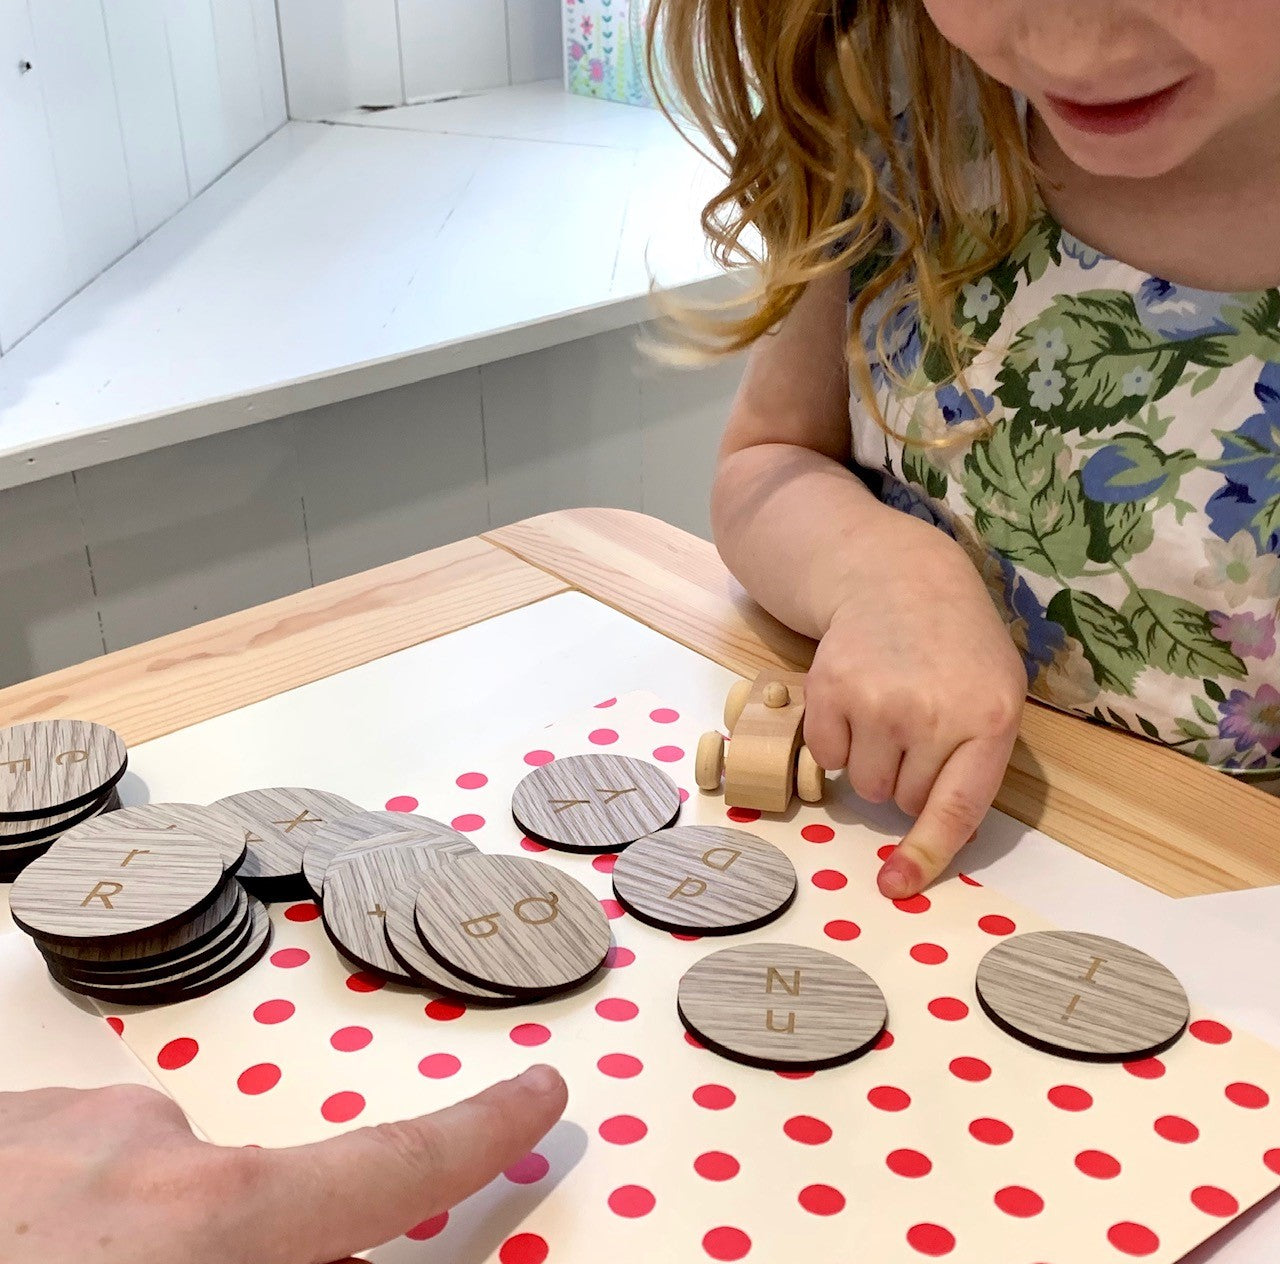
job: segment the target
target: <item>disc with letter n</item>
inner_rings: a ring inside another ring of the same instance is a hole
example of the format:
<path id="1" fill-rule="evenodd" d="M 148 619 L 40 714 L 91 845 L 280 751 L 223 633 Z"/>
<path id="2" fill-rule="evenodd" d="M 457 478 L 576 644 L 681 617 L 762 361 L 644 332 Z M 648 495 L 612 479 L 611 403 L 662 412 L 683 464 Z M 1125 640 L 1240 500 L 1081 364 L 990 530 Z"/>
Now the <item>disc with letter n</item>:
<path id="1" fill-rule="evenodd" d="M 1183 986 L 1165 966 L 1141 951 L 1110 938 L 1077 932 L 1047 931 L 1017 935 L 992 948 L 979 963 L 975 983 L 980 1006 L 998 1027 L 1022 1042 L 1049 1053 L 1087 1061 L 1130 1061 L 1152 1056 L 1170 1047 L 1183 1034 L 1189 1019 L 1189 1005 Z"/>
<path id="2" fill-rule="evenodd" d="M 686 826 L 661 831 L 635 843 L 619 856 L 613 871 L 613 887 L 619 902 L 638 919 L 675 933 L 726 934 L 746 931 L 773 921 L 788 908 L 796 896 L 797 880 L 792 862 L 780 849 L 748 832 L 725 827 Z"/>
<path id="3" fill-rule="evenodd" d="M 827 952 L 793 944 L 752 943 L 725 948 L 699 961 L 683 975 L 678 988 L 678 1014 L 683 1024 L 696 1039 L 721 1056 L 744 1064 L 775 1070 L 814 1070 L 848 1063 L 873 1046 L 886 1026 L 888 1015 L 884 995 L 871 977 L 848 961 Z"/>
<path id="4" fill-rule="evenodd" d="M 587 754 L 559 758 L 534 770 L 523 778 L 512 795 L 512 813 L 518 825 L 530 836 L 560 850 L 601 853 L 617 851 L 673 822 L 680 810 L 679 789 L 667 774 L 656 766 L 640 759 L 606 754 Z"/>

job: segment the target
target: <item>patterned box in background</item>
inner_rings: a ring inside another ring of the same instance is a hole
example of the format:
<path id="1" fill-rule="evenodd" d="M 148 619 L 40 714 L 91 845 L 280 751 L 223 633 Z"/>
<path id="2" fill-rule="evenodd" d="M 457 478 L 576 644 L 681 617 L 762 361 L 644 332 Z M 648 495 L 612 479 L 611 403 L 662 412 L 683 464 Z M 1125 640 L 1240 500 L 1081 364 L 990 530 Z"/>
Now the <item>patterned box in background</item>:
<path id="1" fill-rule="evenodd" d="M 569 92 L 627 104 L 653 107 L 655 102 L 645 63 L 645 29 L 647 0 L 564 0 L 563 27 L 566 50 L 566 87 Z"/>

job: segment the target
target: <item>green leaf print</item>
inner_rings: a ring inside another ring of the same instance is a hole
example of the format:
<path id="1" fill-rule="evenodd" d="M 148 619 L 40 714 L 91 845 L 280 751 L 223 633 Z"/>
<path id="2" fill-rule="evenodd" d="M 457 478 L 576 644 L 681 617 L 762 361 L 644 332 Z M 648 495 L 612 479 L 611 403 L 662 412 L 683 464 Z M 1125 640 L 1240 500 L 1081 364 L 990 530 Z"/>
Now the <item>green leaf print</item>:
<path id="1" fill-rule="evenodd" d="M 1137 637 L 1140 651 L 1147 662 L 1153 667 L 1178 677 L 1198 677 L 1211 674 L 1241 679 L 1247 674 L 1244 664 L 1223 642 L 1214 638 L 1208 612 L 1199 606 L 1158 590 L 1134 588 L 1119 612 L 1131 625 Z"/>
<path id="2" fill-rule="evenodd" d="M 1090 532 L 1087 555 L 1092 562 L 1114 565 L 1121 564 L 1149 548 L 1155 536 L 1151 508 L 1143 502 L 1101 503 L 1085 497 L 1084 502 L 1085 518 Z"/>
<path id="3" fill-rule="evenodd" d="M 1218 719 L 1217 714 L 1204 698 L 1195 695 L 1192 699 L 1193 708 L 1200 719 L 1211 726 L 1216 726 Z"/>
<path id="4" fill-rule="evenodd" d="M 1062 230 L 1050 215 L 1043 214 L 1034 223 L 1031 228 L 1010 254 L 1009 259 L 1017 271 L 1021 272 L 1027 282 L 1036 282 L 1047 271 L 1050 264 L 1057 265 L 1061 263 L 1060 239 Z"/>
<path id="5" fill-rule="evenodd" d="M 1137 718 L 1139 725 L 1146 736 L 1156 740 L 1160 740 L 1160 734 L 1158 728 L 1150 721 L 1140 715 Z"/>
<path id="6" fill-rule="evenodd" d="M 912 447 L 904 450 L 902 461 L 904 478 L 923 490 L 930 497 L 941 501 L 947 496 L 948 480 L 944 472 L 935 466 L 919 448 Z"/>
<path id="7" fill-rule="evenodd" d="M 1238 306 L 1228 305 L 1223 307 L 1222 318 L 1236 327 L 1236 332 L 1221 336 L 1229 363 L 1238 363 L 1251 355 L 1263 360 L 1280 359 L 1280 290 L 1273 288 L 1253 294 L 1239 296 L 1247 301 Z"/>
<path id="8" fill-rule="evenodd" d="M 1120 613 L 1090 593 L 1066 589 L 1056 593 L 1045 611 L 1049 618 L 1078 640 L 1100 686 L 1112 692 L 1132 695 L 1135 677 L 1146 666 L 1133 629 Z"/>
<path id="9" fill-rule="evenodd" d="M 1090 534 L 1078 473 L 1064 478 L 1058 466 L 1065 453 L 1062 436 L 1054 430 L 1034 429 L 1028 420 L 1000 423 L 990 437 L 975 444 L 963 463 L 966 496 L 974 507 L 974 524 L 991 548 L 1040 575 L 1067 578 L 1080 575 L 1088 562 Z"/>

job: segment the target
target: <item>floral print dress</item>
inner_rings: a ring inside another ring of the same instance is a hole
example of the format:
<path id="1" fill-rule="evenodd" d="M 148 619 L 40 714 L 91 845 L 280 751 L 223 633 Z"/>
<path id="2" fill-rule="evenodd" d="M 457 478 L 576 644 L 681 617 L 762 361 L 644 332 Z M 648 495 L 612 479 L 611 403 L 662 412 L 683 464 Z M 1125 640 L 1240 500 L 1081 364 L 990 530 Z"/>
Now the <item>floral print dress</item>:
<path id="1" fill-rule="evenodd" d="M 1280 347 L 1280 290 L 1218 294 L 1175 285 L 1092 250 L 1042 213 L 1010 258 L 963 289 L 955 306 L 958 324 L 971 341 L 963 389 L 952 381 L 942 357 L 926 351 L 913 313 L 896 312 L 877 349 L 873 330 L 883 309 L 868 311 L 862 330 L 880 405 L 895 437 L 885 433 L 854 395 L 851 410 L 856 465 L 880 475 L 881 499 L 952 534 L 976 564 L 1025 661 L 1031 694 L 1048 703 L 1155 739 L 1199 760 L 1280 792 Z M 902 384 L 885 373 L 887 360 Z"/>

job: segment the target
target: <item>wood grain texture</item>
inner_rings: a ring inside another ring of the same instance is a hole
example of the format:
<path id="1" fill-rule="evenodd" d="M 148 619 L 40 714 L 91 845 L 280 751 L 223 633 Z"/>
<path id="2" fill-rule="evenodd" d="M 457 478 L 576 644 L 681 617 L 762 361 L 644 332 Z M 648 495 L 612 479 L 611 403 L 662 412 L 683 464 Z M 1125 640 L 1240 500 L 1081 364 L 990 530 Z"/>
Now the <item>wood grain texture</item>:
<path id="1" fill-rule="evenodd" d="M 445 868 L 424 876 L 415 905 L 418 930 L 431 953 L 456 973 L 484 986 L 514 994 L 543 995 L 576 987 L 598 971 L 612 942 L 608 922 L 596 897 L 576 879 L 547 863 L 513 856 L 460 857 Z"/>
<path id="2" fill-rule="evenodd" d="M 466 845 L 460 850 L 473 852 L 479 850 L 462 835 L 443 823 L 421 815 L 383 810 L 356 812 L 317 829 L 304 848 L 302 861 L 304 878 L 317 900 L 322 898 L 325 872 L 335 856 L 356 844 L 365 842 L 384 843 L 403 836 L 406 841 L 411 838 L 445 837 Z"/>
<path id="3" fill-rule="evenodd" d="M 844 959 L 816 949 L 792 944 L 752 943 L 724 949 L 700 960 L 683 975 L 678 988 L 678 1014 L 691 1033 L 715 1052 L 733 1060 L 771 1069 L 818 1069 L 846 1063 L 872 1047 L 887 1023 L 887 1005 L 879 987 L 868 974 Z"/>
<path id="4" fill-rule="evenodd" d="M 0 729 L 0 818 L 19 821 L 45 817 L 84 806 L 101 796 L 122 777 L 128 756 L 121 736 L 103 725 L 77 719 L 46 719 Z"/>
<path id="5" fill-rule="evenodd" d="M 113 809 L 112 805 L 119 806 L 117 787 L 112 785 L 103 796 L 88 803 L 52 816 L 20 820 L 0 820 L 0 846 L 20 846 L 42 840 L 50 842 L 55 838 Z"/>
<path id="6" fill-rule="evenodd" d="M 752 685 L 743 709 L 732 729 L 725 762 L 724 785 L 725 802 L 732 806 L 778 813 L 785 812 L 795 789 L 796 758 L 801 744 L 805 702 L 805 676 L 798 672 L 761 671 Z M 766 692 L 778 687 L 785 688 L 785 701 L 779 706 L 766 705 Z"/>
<path id="7" fill-rule="evenodd" d="M 793 864 L 779 848 L 747 832 L 726 827 L 678 826 L 640 839 L 619 856 L 613 871 L 613 890 L 625 909 L 643 921 L 669 931 L 691 934 L 733 934 L 762 926 L 779 918 L 794 900 L 798 882 Z"/>
<path id="8" fill-rule="evenodd" d="M 524 832 L 554 847 L 570 851 L 604 853 L 616 851 L 669 824 L 678 814 L 680 806 L 679 790 L 672 779 L 656 765 L 630 757 L 602 754 L 587 754 L 562 757 L 535 769 L 518 782 L 512 797 L 512 814 Z"/>
<path id="9" fill-rule="evenodd" d="M 86 717 L 113 727 L 129 745 L 146 741 L 567 590 L 568 586 L 479 539 L 470 539 L 353 576 L 0 690 L 0 724 L 61 717 Z"/>
<path id="10" fill-rule="evenodd" d="M 1064 1056 L 1093 1061 L 1129 1061 L 1153 1055 L 1169 1047 L 1183 1032 L 1189 1019 L 1189 1005 L 1183 986 L 1165 966 L 1145 953 L 1108 937 L 1068 931 L 1045 931 L 1017 935 L 992 948 L 979 964 L 975 984 L 978 998 L 986 1014 L 1005 1031 L 1033 1047 Z"/>
<path id="11" fill-rule="evenodd" d="M 1031 703 L 1024 713 L 1021 735 L 996 804 L 1000 809 L 1107 865 L 1170 895 L 1182 896 L 1280 883 L 1280 801 L 1158 745 Z M 721 563 L 712 546 L 653 519 L 621 510 L 567 510 L 486 532 L 484 539 L 746 677 L 769 665 L 805 671 L 812 661 L 813 643 L 779 624 L 751 601 Z"/>
<path id="12" fill-rule="evenodd" d="M 388 946 L 394 959 L 415 985 L 473 1002 L 478 1001 L 493 1005 L 518 1003 L 519 998 L 507 993 L 483 987 L 457 974 L 435 958 L 427 949 L 418 932 L 415 913 L 416 892 L 402 891 L 392 894 L 383 924 Z"/>
<path id="13" fill-rule="evenodd" d="M 0 843 L 0 881 L 9 881 L 28 863 L 46 852 L 62 835 L 62 831 L 48 831 L 40 828 L 35 835 L 6 835 Z M 67 821 L 67 827 L 88 822 L 100 816 L 112 813 L 121 807 L 117 787 L 113 787 L 103 802 L 78 811 Z"/>
<path id="14" fill-rule="evenodd" d="M 83 840 L 112 833 L 120 829 L 147 831 L 178 831 L 206 839 L 218 849 L 226 873 L 235 873 L 243 861 L 247 850 L 245 830 L 235 818 L 214 806 L 182 803 L 152 803 L 121 808 L 105 816 L 97 816 L 67 831 L 67 835 Z"/>

